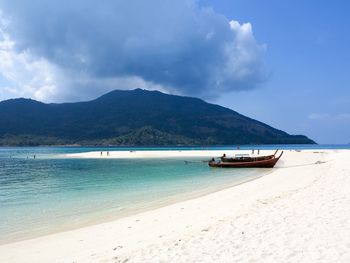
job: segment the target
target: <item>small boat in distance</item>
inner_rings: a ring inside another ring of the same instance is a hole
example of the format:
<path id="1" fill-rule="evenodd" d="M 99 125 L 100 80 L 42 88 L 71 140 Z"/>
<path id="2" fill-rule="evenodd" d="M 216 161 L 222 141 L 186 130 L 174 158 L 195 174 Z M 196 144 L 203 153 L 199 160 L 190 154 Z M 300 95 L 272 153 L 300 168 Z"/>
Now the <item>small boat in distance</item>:
<path id="1" fill-rule="evenodd" d="M 278 161 L 281 157 L 283 153 L 283 150 L 281 153 L 277 158 L 275 154 L 279 151 L 277 149 L 276 152 L 272 155 L 263 156 L 251 157 L 245 156 L 230 158 L 223 156 L 220 161 L 216 162 L 214 158 L 210 161 L 209 160 L 208 164 L 210 167 L 231 168 L 273 168 Z"/>

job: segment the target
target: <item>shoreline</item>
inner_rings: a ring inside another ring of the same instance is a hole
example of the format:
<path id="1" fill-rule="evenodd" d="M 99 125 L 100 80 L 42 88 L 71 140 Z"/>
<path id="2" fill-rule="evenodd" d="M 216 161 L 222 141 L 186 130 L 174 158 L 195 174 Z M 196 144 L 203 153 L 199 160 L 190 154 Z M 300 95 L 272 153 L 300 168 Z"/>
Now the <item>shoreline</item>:
<path id="1" fill-rule="evenodd" d="M 135 206 L 125 208 L 112 214 L 105 211 L 100 212 L 87 217 L 81 218 L 81 222 L 75 223 L 58 222 L 60 223 L 44 229 L 25 232 L 1 239 L 0 240 L 0 246 L 9 244 L 38 238 L 87 227 L 99 224 L 111 222 L 123 218 L 149 211 L 164 207 L 181 202 L 197 198 L 233 187 L 259 178 L 273 171 L 269 168 L 256 170 L 255 174 L 245 176 L 234 181 L 229 182 L 227 185 L 220 183 L 210 186 L 204 188 L 194 189 L 188 192 L 169 196 L 156 201 L 142 203 Z M 104 152 L 104 158 L 100 157 L 99 151 L 68 154 L 61 154 L 60 157 L 78 159 L 122 159 L 126 157 L 129 159 L 151 159 L 155 158 L 168 159 L 184 159 L 189 158 L 198 162 L 197 158 L 208 158 L 213 155 L 218 156 L 227 151 L 217 150 L 141 150 L 139 151 L 131 150 L 118 151 L 110 151 L 110 156 L 106 156 L 106 152 Z M 229 152 L 233 154 L 238 152 L 243 153 L 247 153 L 251 151 L 243 150 L 240 151 L 234 150 Z M 269 150 L 264 151 L 269 154 L 275 151 Z M 207 166 L 207 162 L 203 165 Z"/>
<path id="2" fill-rule="evenodd" d="M 170 158 L 206 158 L 206 159 L 215 157 L 216 158 L 221 157 L 224 153 L 228 156 L 233 156 L 236 154 L 249 154 L 252 156 L 260 156 L 257 154 L 257 150 L 254 151 L 254 155 L 251 154 L 253 150 L 200 150 L 197 149 L 193 150 L 135 150 L 103 151 L 94 151 L 79 153 L 64 154 L 60 156 L 65 158 L 88 159 L 142 159 L 163 158 L 161 159 Z M 267 149 L 269 150 L 260 150 L 260 155 L 264 155 L 273 154 L 276 150 Z M 293 151 L 291 150 L 284 150 L 287 151 Z M 281 152 L 282 150 L 278 151 Z"/>
<path id="3" fill-rule="evenodd" d="M 179 203 L 188 201 L 206 196 L 212 194 L 244 184 L 258 179 L 268 174 L 273 171 L 263 171 L 262 175 L 256 176 L 250 176 L 247 178 L 236 181 L 231 184 L 226 186 L 218 185 L 214 187 L 203 189 L 197 191 L 193 191 L 184 195 L 171 196 L 164 200 L 158 201 L 160 202 L 145 203 L 145 205 L 137 208 L 132 208 L 117 215 L 106 215 L 106 217 L 102 218 L 99 216 L 93 219 L 88 220 L 89 222 L 82 223 L 78 225 L 63 225 L 57 226 L 52 229 L 41 234 L 30 234 L 25 237 L 21 238 L 6 240 L 0 240 L 0 247 L 4 245 L 8 245 L 19 242 L 24 242 L 28 240 L 31 240 L 62 233 L 76 230 L 115 221 L 125 218 L 138 215 L 147 212 L 159 209 Z"/>
<path id="4" fill-rule="evenodd" d="M 278 167 L 284 169 L 275 169 L 269 174 L 245 183 L 189 200 L 176 203 L 123 218 L 113 221 L 37 238 L 8 244 L 0 246 L 0 262 L 55 262 L 68 261 L 85 262 L 110 261 L 121 262 L 125 260 L 140 262 L 155 258 L 166 260 L 174 254 L 180 263 L 187 260 L 198 261 L 198 253 L 205 250 L 212 259 L 219 256 L 212 250 L 216 248 L 212 240 L 219 240 L 219 245 L 229 249 L 236 248 L 233 252 L 225 257 L 228 262 L 239 258 L 240 252 L 251 249 L 257 253 L 258 241 L 266 235 L 271 235 L 269 242 L 281 250 L 281 244 L 287 248 L 291 245 L 281 241 L 290 239 L 289 227 L 295 228 L 295 233 L 308 231 L 310 221 L 317 230 L 320 224 L 310 211 L 318 211 L 318 216 L 326 217 L 322 214 L 330 211 L 318 209 L 319 202 L 308 203 L 310 199 L 321 200 L 327 204 L 335 200 L 350 201 L 350 194 L 343 190 L 350 186 L 349 150 L 319 150 L 286 151 Z M 342 202 L 334 205 L 333 211 L 344 210 L 343 214 L 339 213 L 336 218 L 330 217 L 327 223 L 339 232 L 339 228 L 345 228 L 344 234 L 350 235 L 349 221 Z M 304 211 L 309 221 L 301 221 L 297 224 L 289 225 L 287 219 L 300 220 L 304 217 L 294 218 L 291 208 L 295 214 Z M 297 240 L 302 246 L 324 240 L 321 232 L 319 240 Z M 321 190 L 329 184 L 333 187 L 329 195 L 325 194 Z M 350 258 L 343 249 L 337 249 L 343 253 L 338 259 L 342 260 Z M 263 234 L 254 228 L 262 223 L 261 228 L 270 227 Z M 283 260 L 289 253 L 277 250 L 277 255 Z M 331 242 L 341 242 L 350 246 L 350 239 L 343 240 L 339 238 Z M 281 228 L 281 236 L 276 237 L 275 226 Z M 236 246 L 227 247 L 231 242 L 237 242 Z M 274 246 L 264 249 L 275 251 Z M 242 237 L 246 238 L 250 243 L 243 242 Z M 292 256 L 301 256 L 296 251 Z M 269 253 L 263 255 L 269 260 Z M 335 223 L 343 222 L 341 226 Z"/>

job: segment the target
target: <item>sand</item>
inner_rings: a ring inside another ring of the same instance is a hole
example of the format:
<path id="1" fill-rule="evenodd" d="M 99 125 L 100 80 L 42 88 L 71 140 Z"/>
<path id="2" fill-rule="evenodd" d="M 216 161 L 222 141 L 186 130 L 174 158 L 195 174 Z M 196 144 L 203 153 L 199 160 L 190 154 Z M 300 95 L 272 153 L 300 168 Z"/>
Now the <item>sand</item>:
<path id="1" fill-rule="evenodd" d="M 105 223 L 33 239 L 0 246 L 0 262 L 350 262 L 350 150 L 309 150 L 300 152 L 287 151 L 270 174 L 250 182 L 201 197 Z M 88 153 L 85 158 L 100 158 L 97 153 Z M 207 153 L 197 153 L 203 157 Z M 113 157 L 118 154 L 110 153 Z"/>
<path id="2" fill-rule="evenodd" d="M 221 150 L 185 150 L 181 151 L 181 150 L 176 151 L 172 150 L 148 150 L 150 151 L 144 150 L 146 151 L 114 151 L 106 152 L 108 151 L 103 151 L 101 156 L 101 151 L 97 151 L 81 153 L 66 154 L 62 156 L 65 158 L 91 158 L 95 159 L 96 158 L 100 159 L 103 158 L 117 159 L 132 158 L 132 159 L 141 158 L 187 158 L 185 157 L 191 158 L 195 157 L 202 158 L 220 157 L 224 153 L 228 155 L 241 154 L 250 154 L 251 151 L 242 150 L 242 151 L 229 150 L 225 151 Z M 266 153 L 275 152 L 273 151 L 265 151 Z"/>

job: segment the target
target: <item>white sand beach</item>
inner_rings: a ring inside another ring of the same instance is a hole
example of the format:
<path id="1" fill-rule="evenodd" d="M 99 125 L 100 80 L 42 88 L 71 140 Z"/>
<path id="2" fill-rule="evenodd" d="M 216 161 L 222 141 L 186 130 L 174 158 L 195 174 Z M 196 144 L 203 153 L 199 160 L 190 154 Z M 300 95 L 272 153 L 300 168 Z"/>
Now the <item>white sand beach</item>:
<path id="1" fill-rule="evenodd" d="M 192 157 L 205 158 L 218 157 L 223 155 L 223 153 L 233 156 L 235 154 L 251 154 L 251 151 L 243 150 L 229 150 L 225 151 L 221 150 L 163 150 L 147 150 L 139 151 L 131 150 L 129 151 L 109 151 L 111 152 L 103 151 L 97 151 L 81 153 L 66 154 L 62 157 L 75 158 L 108 158 L 121 159 L 128 158 L 126 159 L 141 158 L 194 158 Z M 264 151 L 270 153 L 274 151 Z"/>
<path id="2" fill-rule="evenodd" d="M 169 262 L 350 262 L 350 150 L 319 150 L 291 151 L 287 150 L 271 173 L 256 180 L 201 197 L 119 219 L 114 221 L 0 246 L 0 262 Z M 73 158 L 118 158 L 195 157 L 203 157 L 222 156 L 223 150 L 215 152 L 200 151 L 122 152 L 110 152 L 108 157 L 106 152 L 96 152 L 68 155 Z M 228 155 L 236 152 L 225 151 Z M 271 153 L 266 151 L 260 154 Z"/>

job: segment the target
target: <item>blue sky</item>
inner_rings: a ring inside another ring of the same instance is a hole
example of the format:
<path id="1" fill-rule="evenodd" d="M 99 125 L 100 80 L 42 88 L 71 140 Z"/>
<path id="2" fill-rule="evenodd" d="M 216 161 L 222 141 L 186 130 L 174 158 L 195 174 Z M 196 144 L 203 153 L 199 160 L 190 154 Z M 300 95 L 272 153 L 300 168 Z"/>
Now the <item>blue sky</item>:
<path id="1" fill-rule="evenodd" d="M 212 5 L 216 11 L 242 22 L 250 22 L 253 26 L 255 38 L 261 43 L 265 43 L 267 47 L 266 58 L 266 63 L 270 73 L 269 79 L 259 88 L 251 91 L 237 93 L 218 99 L 218 103 L 236 109 L 242 113 L 268 123 L 274 126 L 292 133 L 301 133 L 306 134 L 320 143 L 350 143 L 350 137 L 350 38 L 350 19 L 348 15 L 350 8 L 350 1 L 310 1 L 295 0 L 291 1 L 269 0 L 265 1 L 253 0 L 232 0 L 210 1 L 202 1 L 202 5 Z"/>
<path id="2" fill-rule="evenodd" d="M 350 5 L 347 1 L 257 0 L 177 0 L 135 0 L 129 1 L 107 0 L 102 2 L 77 0 L 67 2 L 36 0 L 25 2 L 17 0 L 0 0 L 0 100 L 16 97 L 28 97 L 48 102 L 76 101 L 91 99 L 115 88 L 126 89 L 141 88 L 156 89 L 170 93 L 201 97 L 207 101 L 226 106 L 246 115 L 293 134 L 304 134 L 320 143 L 350 143 L 350 77 L 348 73 L 350 64 L 350 41 L 348 12 Z"/>

